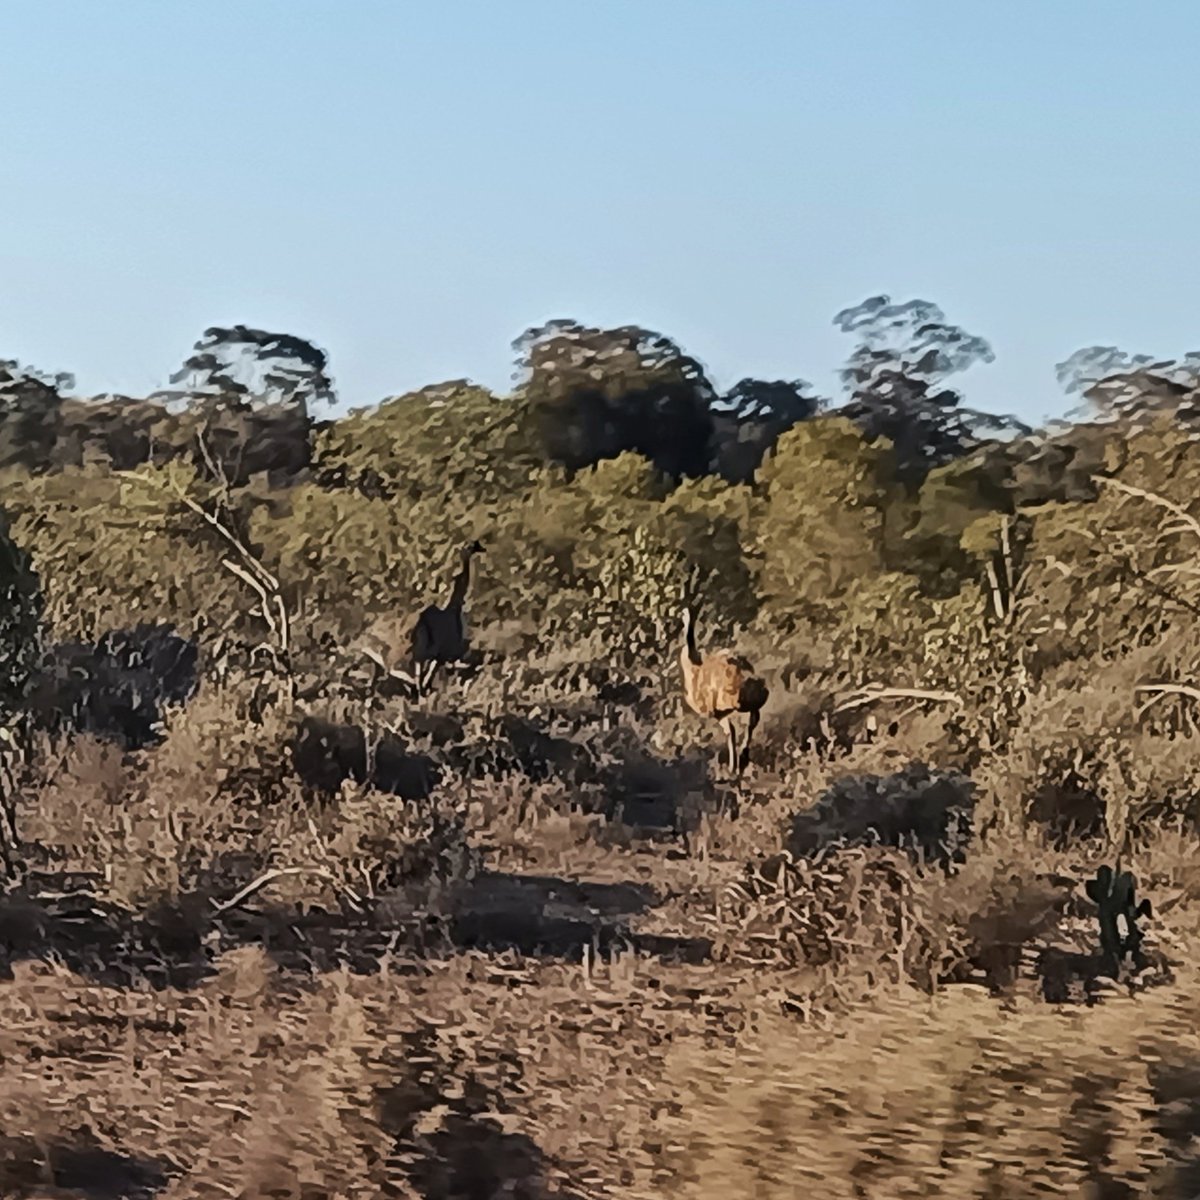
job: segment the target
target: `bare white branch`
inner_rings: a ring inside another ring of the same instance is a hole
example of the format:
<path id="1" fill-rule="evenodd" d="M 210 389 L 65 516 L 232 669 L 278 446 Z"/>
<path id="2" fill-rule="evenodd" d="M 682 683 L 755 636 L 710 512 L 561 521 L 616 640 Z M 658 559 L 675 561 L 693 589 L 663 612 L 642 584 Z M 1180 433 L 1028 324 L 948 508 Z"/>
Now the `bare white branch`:
<path id="1" fill-rule="evenodd" d="M 883 701 L 901 699 L 927 701 L 933 703 L 947 703 L 962 707 L 963 703 L 962 699 L 957 693 L 946 691 L 915 688 L 891 688 L 880 685 L 869 685 L 844 697 L 834 707 L 834 712 L 841 712 Z"/>
<path id="2" fill-rule="evenodd" d="M 281 878 L 306 875 L 326 881 L 345 894 L 356 907 L 362 908 L 362 898 L 345 884 L 337 880 L 328 869 L 314 865 L 274 868 L 265 872 L 240 890 L 232 897 L 222 902 L 212 901 L 215 916 L 219 915 L 240 905 L 267 886 Z"/>
<path id="3" fill-rule="evenodd" d="M 1156 492 L 1150 491 L 1111 477 L 1098 475 L 1092 477 L 1099 485 L 1107 485 L 1126 495 L 1143 499 L 1173 515 L 1177 520 L 1166 528 L 1175 532 L 1189 531 L 1200 540 L 1200 521 L 1180 505 Z"/>
<path id="4" fill-rule="evenodd" d="M 1200 702 L 1200 688 L 1191 685 L 1170 683 L 1155 683 L 1136 686 L 1135 693 L 1147 694 L 1151 697 L 1138 707 L 1136 714 L 1140 717 L 1156 703 L 1167 696 L 1175 696 Z"/>

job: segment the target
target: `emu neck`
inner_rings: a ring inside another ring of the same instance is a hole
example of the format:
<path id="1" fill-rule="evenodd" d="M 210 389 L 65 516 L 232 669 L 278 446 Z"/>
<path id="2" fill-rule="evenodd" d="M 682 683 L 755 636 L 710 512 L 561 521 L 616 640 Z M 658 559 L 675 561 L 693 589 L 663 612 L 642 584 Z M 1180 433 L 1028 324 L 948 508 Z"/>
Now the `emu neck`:
<path id="1" fill-rule="evenodd" d="M 469 552 L 463 555 L 462 565 L 454 581 L 448 607 L 453 608 L 461 607 L 465 600 L 470 580 L 471 556 Z"/>

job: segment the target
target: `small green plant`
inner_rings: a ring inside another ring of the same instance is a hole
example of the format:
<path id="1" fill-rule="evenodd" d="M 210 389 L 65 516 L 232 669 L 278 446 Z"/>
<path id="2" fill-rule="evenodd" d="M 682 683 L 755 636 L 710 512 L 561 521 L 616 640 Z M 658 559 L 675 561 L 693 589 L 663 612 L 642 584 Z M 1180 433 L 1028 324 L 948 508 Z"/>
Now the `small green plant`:
<path id="1" fill-rule="evenodd" d="M 1102 953 L 1106 966 L 1115 977 L 1127 955 L 1136 965 L 1140 957 L 1140 947 L 1143 935 L 1137 924 L 1137 918 L 1151 916 L 1151 904 L 1148 898 L 1136 901 L 1136 884 L 1130 871 L 1117 871 L 1105 864 L 1098 868 L 1095 878 L 1086 883 L 1086 894 L 1097 905 Z M 1118 918 L 1124 918 L 1126 933 L 1122 935 Z"/>

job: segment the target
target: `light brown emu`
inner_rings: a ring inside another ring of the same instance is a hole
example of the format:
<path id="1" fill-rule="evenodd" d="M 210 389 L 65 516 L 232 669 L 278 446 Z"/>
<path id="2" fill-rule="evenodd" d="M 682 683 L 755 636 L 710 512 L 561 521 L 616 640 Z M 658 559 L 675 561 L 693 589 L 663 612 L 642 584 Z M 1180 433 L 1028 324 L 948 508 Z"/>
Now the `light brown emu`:
<path id="1" fill-rule="evenodd" d="M 697 714 L 718 720 L 726 734 L 730 772 L 739 778 L 748 764 L 751 739 L 760 719 L 760 712 L 769 697 L 769 690 L 747 659 L 728 650 L 709 651 L 702 656 L 695 645 L 695 611 L 689 606 L 683 610 L 684 643 L 680 652 L 685 701 Z M 746 719 L 746 731 L 740 747 L 737 726 L 743 715 Z"/>
<path id="2" fill-rule="evenodd" d="M 388 616 L 376 622 L 363 642 L 362 651 L 392 677 L 409 685 L 418 696 L 427 691 L 438 668 L 447 664 L 463 661 L 470 649 L 464 612 L 473 556 L 484 551 L 477 539 L 460 551 L 460 568 L 453 582 L 449 602 L 443 607 L 430 604 L 410 624 Z M 406 658 L 412 672 L 400 666 L 400 658 Z"/>

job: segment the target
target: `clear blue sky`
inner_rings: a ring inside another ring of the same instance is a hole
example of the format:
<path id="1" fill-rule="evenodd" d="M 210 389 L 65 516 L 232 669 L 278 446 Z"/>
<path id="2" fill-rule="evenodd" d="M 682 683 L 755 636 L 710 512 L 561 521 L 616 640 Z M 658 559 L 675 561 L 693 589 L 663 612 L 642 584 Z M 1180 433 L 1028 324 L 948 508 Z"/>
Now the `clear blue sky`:
<path id="1" fill-rule="evenodd" d="M 411 3 L 404 0 L 0 0 L 4 70 L 0 120 L 0 355 L 77 374 L 80 391 L 146 391 L 163 383 L 207 325 L 240 322 L 309 336 L 326 348 L 344 401 L 357 406 L 424 383 L 465 375 L 501 388 L 511 379 L 511 338 L 549 316 L 646 325 L 676 337 L 724 386 L 745 374 L 801 376 L 829 389 L 848 340 L 830 325 L 835 311 L 878 292 L 937 301 L 950 319 L 992 339 L 998 360 L 962 378 L 972 403 L 1036 418 L 1062 410 L 1053 364 L 1083 344 L 1106 343 L 1165 356 L 1200 347 L 1200 149 L 1195 59 L 1200 40 L 1200 6 L 1188 0 L 1006 0 L 996 3 L 919 0 L 608 0 L 592 5 L 523 0 Z"/>

